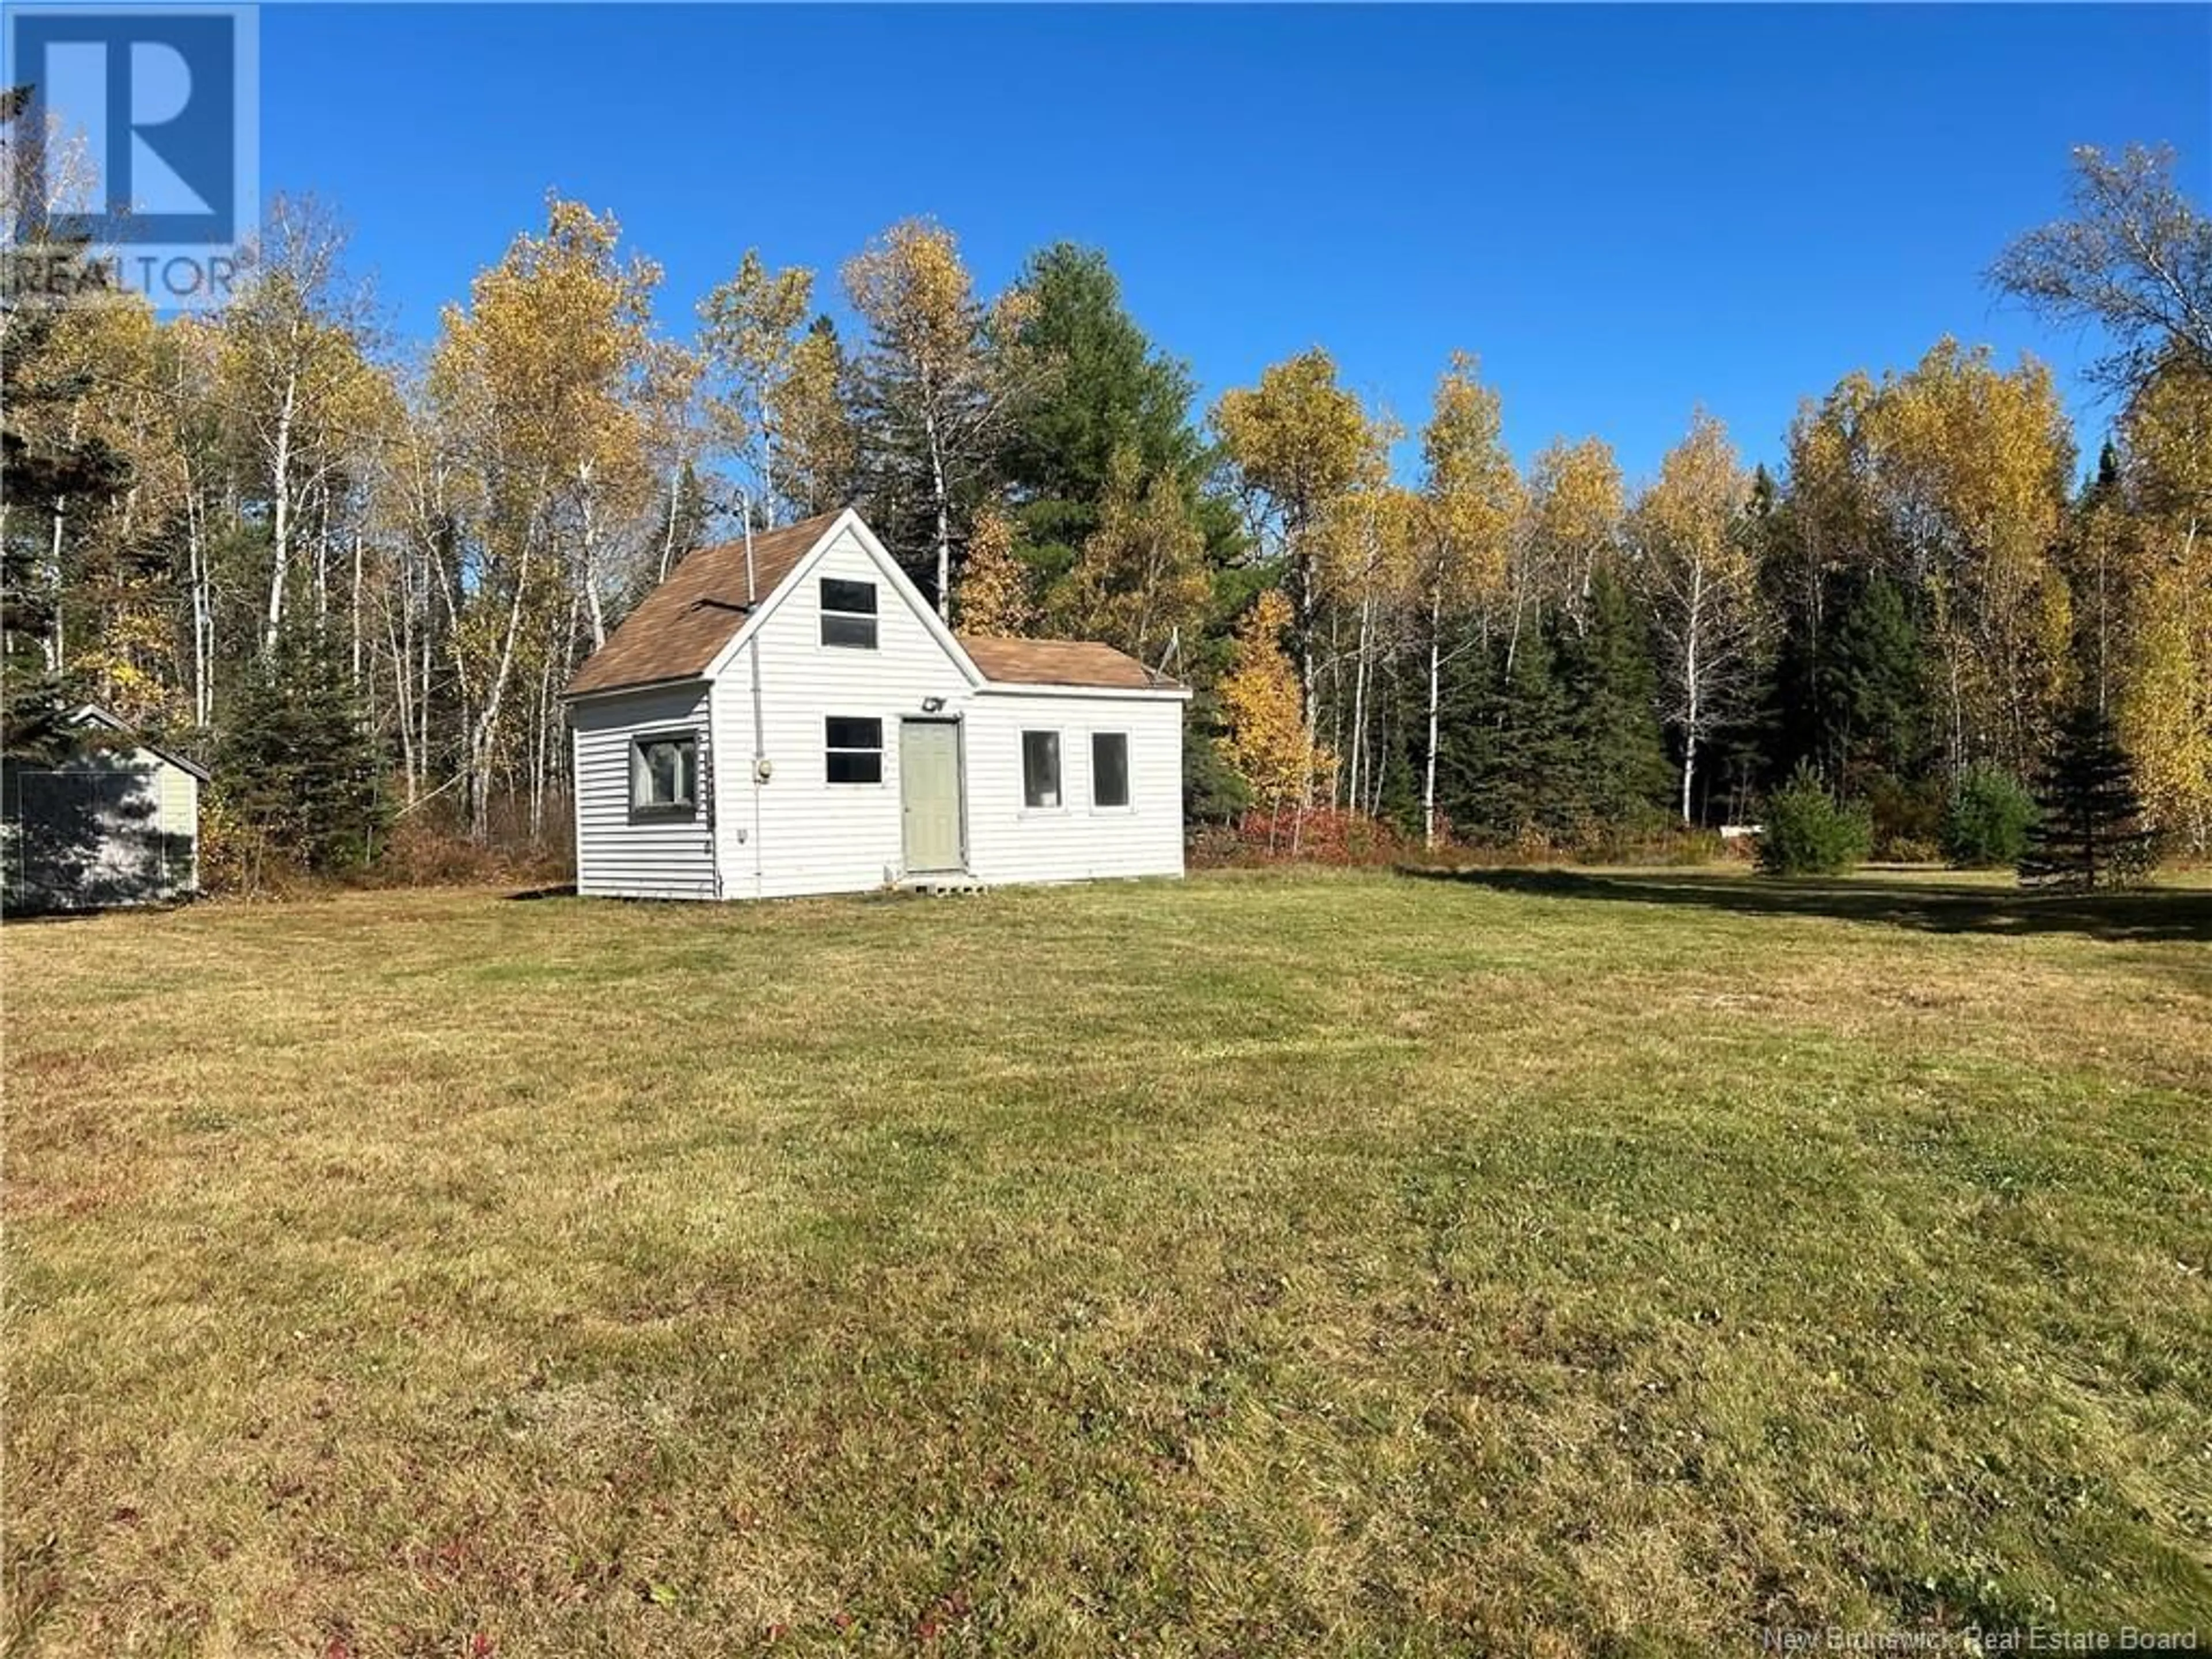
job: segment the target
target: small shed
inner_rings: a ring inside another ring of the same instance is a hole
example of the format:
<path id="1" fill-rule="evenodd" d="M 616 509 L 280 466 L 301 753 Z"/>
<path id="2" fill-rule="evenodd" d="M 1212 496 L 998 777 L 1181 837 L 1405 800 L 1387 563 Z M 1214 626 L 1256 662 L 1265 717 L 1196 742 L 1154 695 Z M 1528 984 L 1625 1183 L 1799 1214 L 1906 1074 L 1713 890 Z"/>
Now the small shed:
<path id="1" fill-rule="evenodd" d="M 5 902 L 9 910 L 82 909 L 164 902 L 191 895 L 198 890 L 199 790 L 210 775 L 198 763 L 148 740 L 109 711 L 87 704 L 70 717 L 87 736 L 78 750 L 55 765 L 33 765 L 10 760 L 0 766 L 0 851 L 4 851 Z"/>

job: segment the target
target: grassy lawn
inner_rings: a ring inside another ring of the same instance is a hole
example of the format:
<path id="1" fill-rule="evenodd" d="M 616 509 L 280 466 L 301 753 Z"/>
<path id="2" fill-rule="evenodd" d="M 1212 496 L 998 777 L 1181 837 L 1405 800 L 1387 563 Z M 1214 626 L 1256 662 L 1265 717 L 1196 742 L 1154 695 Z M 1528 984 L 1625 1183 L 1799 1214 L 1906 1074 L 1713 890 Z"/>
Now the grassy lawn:
<path id="1" fill-rule="evenodd" d="M 1461 878 L 1241 875 L 975 897 L 681 908 L 432 892 L 13 927 L 7 929 L 7 1641 L 23 1654 L 706 1655 L 733 1652 L 1569 1655 L 1750 1650 L 1762 1626 L 2212 1626 L 2212 890 L 2080 906 L 1923 880 L 1777 886 L 1740 877 L 1512 873 Z"/>

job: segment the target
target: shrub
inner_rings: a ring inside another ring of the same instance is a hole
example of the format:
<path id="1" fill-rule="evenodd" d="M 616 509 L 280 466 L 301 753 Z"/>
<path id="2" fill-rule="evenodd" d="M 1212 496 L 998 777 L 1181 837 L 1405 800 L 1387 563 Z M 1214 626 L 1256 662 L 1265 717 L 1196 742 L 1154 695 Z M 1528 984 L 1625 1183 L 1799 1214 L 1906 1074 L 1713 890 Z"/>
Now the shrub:
<path id="1" fill-rule="evenodd" d="M 1256 809 L 1246 813 L 1235 826 L 1206 826 L 1192 838 L 1189 848 L 1192 862 L 1205 865 L 1245 865 L 1282 862 L 1340 866 L 1389 865 L 1419 846 L 1418 836 L 1407 840 L 1388 821 L 1351 811 L 1323 806 L 1301 813 L 1294 806 L 1274 811 Z"/>
<path id="2" fill-rule="evenodd" d="M 2027 850 L 2037 814 L 2033 795 L 2015 777 L 1996 767 L 1979 763 L 1961 772 L 1952 790 L 1942 824 L 1941 844 L 1944 860 L 1954 867 L 1978 869 L 2016 866 Z"/>
<path id="3" fill-rule="evenodd" d="M 1632 827 L 1606 825 L 1587 833 L 1574 848 L 1577 862 L 1604 866 L 1699 866 L 1729 858 L 1741 843 L 1723 839 L 1717 831 L 1663 823 Z"/>
<path id="4" fill-rule="evenodd" d="M 1758 864 L 1761 872 L 1775 875 L 1835 874 L 1867 858 L 1872 842 L 1871 817 L 1863 805 L 1839 805 L 1811 768 L 1802 765 L 1790 781 L 1770 798 L 1759 840 Z"/>
<path id="5" fill-rule="evenodd" d="M 1864 792 L 1873 830 L 1873 855 L 1881 860 L 1905 863 L 1933 861 L 1938 858 L 1946 800 L 1940 782 L 1933 779 L 1909 782 L 1885 772 L 1866 781 Z"/>

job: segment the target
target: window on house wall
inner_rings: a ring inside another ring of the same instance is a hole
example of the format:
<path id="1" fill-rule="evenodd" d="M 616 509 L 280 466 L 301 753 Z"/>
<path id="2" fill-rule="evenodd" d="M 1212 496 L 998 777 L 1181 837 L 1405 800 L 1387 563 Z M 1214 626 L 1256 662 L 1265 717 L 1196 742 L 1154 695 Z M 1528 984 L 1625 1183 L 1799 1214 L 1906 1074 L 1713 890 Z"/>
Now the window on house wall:
<path id="1" fill-rule="evenodd" d="M 825 765 L 827 781 L 832 784 L 877 784 L 882 781 L 883 742 L 883 721 L 878 718 L 829 716 L 825 720 Z"/>
<path id="2" fill-rule="evenodd" d="M 826 646 L 873 649 L 878 646 L 878 600 L 875 583 L 825 577 L 819 583 L 821 643 Z"/>
<path id="3" fill-rule="evenodd" d="M 698 738 L 694 732 L 667 732 L 641 735 L 634 740 L 631 755 L 630 802 L 633 811 L 678 814 L 693 812 L 697 805 L 698 766 Z"/>
<path id="4" fill-rule="evenodd" d="M 1025 805 L 1031 808 L 1056 808 L 1061 805 L 1060 735 L 1056 731 L 1024 731 L 1021 736 Z"/>
<path id="5" fill-rule="evenodd" d="M 1129 805 L 1128 744 L 1126 732 L 1100 732 L 1091 735 L 1091 788 L 1093 806 L 1099 808 L 1125 808 Z"/>

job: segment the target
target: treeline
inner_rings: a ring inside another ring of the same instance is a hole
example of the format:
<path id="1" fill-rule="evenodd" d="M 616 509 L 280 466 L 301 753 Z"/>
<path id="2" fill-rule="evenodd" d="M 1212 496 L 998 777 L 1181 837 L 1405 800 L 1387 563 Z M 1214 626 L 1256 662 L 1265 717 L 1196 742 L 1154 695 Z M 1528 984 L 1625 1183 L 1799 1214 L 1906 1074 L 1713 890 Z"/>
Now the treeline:
<path id="1" fill-rule="evenodd" d="M 1499 400 L 1468 356 L 1449 357 L 1419 429 L 1416 476 L 1395 475 L 1397 422 L 1356 398 L 1323 349 L 1291 357 L 1200 412 L 1190 374 L 1139 329 L 1103 254 L 1063 245 L 1037 252 L 1002 295 L 980 294 L 949 231 L 922 220 L 891 227 L 836 272 L 849 330 L 825 313 L 826 278 L 748 253 L 681 326 L 656 310 L 661 275 L 605 214 L 561 199 L 453 304 L 419 352 L 393 347 L 331 215 L 311 203 L 275 203 L 246 289 L 219 314 L 163 322 L 127 301 L 57 307 L 10 292 L 4 316 L 6 741 L 12 756 L 61 744 L 57 710 L 90 699 L 214 763 L 210 854 L 234 874 L 358 863 L 394 836 L 558 851 L 568 829 L 562 686 L 639 597 L 696 546 L 853 501 L 962 629 L 1100 637 L 1196 686 L 1188 787 L 1194 815 L 1290 848 L 1349 813 L 1419 836 L 1602 851 L 1685 826 L 1744 820 L 1800 769 L 1868 810 L 1881 851 L 1929 851 L 1960 779 L 2034 774 L 2067 713 L 2086 702 L 2114 720 L 2152 825 L 2171 847 L 2203 854 L 2212 835 L 2212 560 L 2198 532 L 2212 489 L 2212 228 L 2172 185 L 2170 156 L 2081 154 L 2075 216 L 2021 240 L 1996 268 L 1999 284 L 2064 321 L 2093 314 L 2115 341 L 2116 424 L 2086 469 L 2047 371 L 1942 340 L 1909 369 L 1849 378 L 1798 415 L 1777 469 L 1747 466 L 1718 423 L 1698 414 L 1653 478 L 1632 487 L 1599 438 L 1558 439 L 1522 468 L 1501 441 Z"/>

